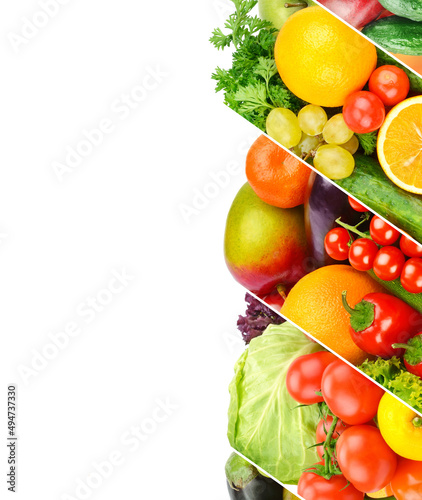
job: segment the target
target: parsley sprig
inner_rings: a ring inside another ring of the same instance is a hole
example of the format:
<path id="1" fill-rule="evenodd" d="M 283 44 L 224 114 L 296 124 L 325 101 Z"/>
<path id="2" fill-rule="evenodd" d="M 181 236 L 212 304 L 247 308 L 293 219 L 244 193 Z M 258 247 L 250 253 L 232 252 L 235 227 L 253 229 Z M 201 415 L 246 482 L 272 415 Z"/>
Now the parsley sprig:
<path id="1" fill-rule="evenodd" d="M 232 0 L 235 10 L 224 24 L 225 32 L 219 28 L 214 30 L 210 41 L 218 50 L 233 46 L 232 67 L 228 70 L 217 67 L 212 77 L 216 82 L 216 92 L 223 91 L 225 96 L 225 102 L 228 106 L 265 132 L 265 124 L 266 118 L 272 108 L 283 107 L 298 112 L 305 103 L 288 90 L 282 81 L 278 73 L 274 58 L 275 35 L 277 31 L 270 22 L 260 19 L 256 16 L 251 15 L 251 11 L 257 5 L 257 0 Z"/>

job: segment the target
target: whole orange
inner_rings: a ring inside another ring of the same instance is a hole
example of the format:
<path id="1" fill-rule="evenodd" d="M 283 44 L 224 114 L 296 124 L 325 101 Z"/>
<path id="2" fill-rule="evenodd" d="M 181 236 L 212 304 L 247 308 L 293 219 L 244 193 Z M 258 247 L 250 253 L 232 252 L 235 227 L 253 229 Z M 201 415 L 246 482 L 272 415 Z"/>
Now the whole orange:
<path id="1" fill-rule="evenodd" d="M 281 310 L 282 314 L 342 357 L 355 365 L 359 365 L 370 356 L 355 345 L 349 333 L 350 316 L 343 307 L 341 295 L 343 291 L 347 289 L 347 298 L 353 308 L 366 294 L 374 292 L 385 292 L 384 288 L 366 273 L 358 271 L 347 265 L 332 265 L 320 268 L 303 277 L 291 290 Z"/>
<path id="2" fill-rule="evenodd" d="M 250 185 L 259 198 L 265 202 L 271 205 L 282 208 L 293 208 L 304 203 L 307 184 L 312 170 L 291 154 L 276 144 L 264 135 L 261 135 L 252 145 L 247 155 L 246 162 L 246 175 Z"/>
<path id="3" fill-rule="evenodd" d="M 298 97 L 312 104 L 329 107 L 342 106 L 347 96 L 354 92 L 362 89 L 376 66 L 377 58 L 375 46 L 341 21 L 319 6 L 315 6 L 300 10 L 288 18 L 278 34 L 275 46 L 275 60 L 280 76 L 288 88 Z"/>

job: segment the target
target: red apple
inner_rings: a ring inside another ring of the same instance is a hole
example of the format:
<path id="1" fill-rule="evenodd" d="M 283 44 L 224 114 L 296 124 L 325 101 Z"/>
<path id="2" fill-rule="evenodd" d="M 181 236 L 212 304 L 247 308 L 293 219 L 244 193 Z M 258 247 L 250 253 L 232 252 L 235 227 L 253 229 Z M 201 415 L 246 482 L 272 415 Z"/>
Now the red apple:
<path id="1" fill-rule="evenodd" d="M 319 2 L 352 26 L 359 29 L 374 20 L 377 19 L 384 10 L 384 7 L 376 0 L 319 0 Z"/>

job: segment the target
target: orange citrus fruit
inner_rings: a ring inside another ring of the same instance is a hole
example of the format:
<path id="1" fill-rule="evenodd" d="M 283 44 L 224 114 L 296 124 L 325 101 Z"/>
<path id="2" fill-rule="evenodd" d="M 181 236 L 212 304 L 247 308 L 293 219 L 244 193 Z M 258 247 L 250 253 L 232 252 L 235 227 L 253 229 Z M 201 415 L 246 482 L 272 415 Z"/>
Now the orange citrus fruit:
<path id="1" fill-rule="evenodd" d="M 312 104 L 329 107 L 342 106 L 347 96 L 354 92 L 362 89 L 376 66 L 377 58 L 375 46 L 358 33 L 319 6 L 315 6 L 300 10 L 288 18 L 278 34 L 275 46 L 275 60 L 280 76 L 287 87 L 298 97 Z"/>
<path id="2" fill-rule="evenodd" d="M 378 292 L 385 292 L 384 288 L 366 273 L 358 271 L 347 265 L 329 265 L 316 270 L 305 276 L 297 282 L 288 295 L 284 304 L 281 309 L 282 314 L 342 357 L 355 365 L 359 365 L 370 356 L 355 345 L 349 333 L 350 317 L 342 305 L 342 291 L 347 290 L 347 298 L 353 308 L 367 293 Z"/>
<path id="3" fill-rule="evenodd" d="M 394 184 L 407 191 L 417 194 L 422 194 L 422 95 L 409 98 L 396 105 L 388 114 L 378 134 L 377 147 L 378 158 L 385 173 Z"/>
<path id="4" fill-rule="evenodd" d="M 246 175 L 250 185 L 259 198 L 265 202 L 271 205 L 282 208 L 292 208 L 304 203 L 307 184 L 312 170 L 292 155 L 276 144 L 264 135 L 261 135 L 252 145 L 248 152 L 246 160 Z"/>

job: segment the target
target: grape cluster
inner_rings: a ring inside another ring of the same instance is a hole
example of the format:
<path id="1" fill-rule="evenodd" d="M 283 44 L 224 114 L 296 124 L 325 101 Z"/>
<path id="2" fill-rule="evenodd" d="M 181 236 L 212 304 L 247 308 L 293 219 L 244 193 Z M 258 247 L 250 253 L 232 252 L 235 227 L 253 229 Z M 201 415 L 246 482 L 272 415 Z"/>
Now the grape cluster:
<path id="1" fill-rule="evenodd" d="M 292 150 L 295 154 L 305 159 L 313 155 L 315 168 L 330 179 L 340 179 L 350 176 L 354 170 L 355 162 L 353 157 L 359 146 L 359 142 L 353 131 L 348 128 L 341 112 L 328 119 L 326 111 L 320 106 L 309 104 L 302 108 L 296 116 L 291 110 L 284 108 L 277 108 L 272 110 L 267 117 L 266 126 L 268 135 L 285 147 Z"/>

